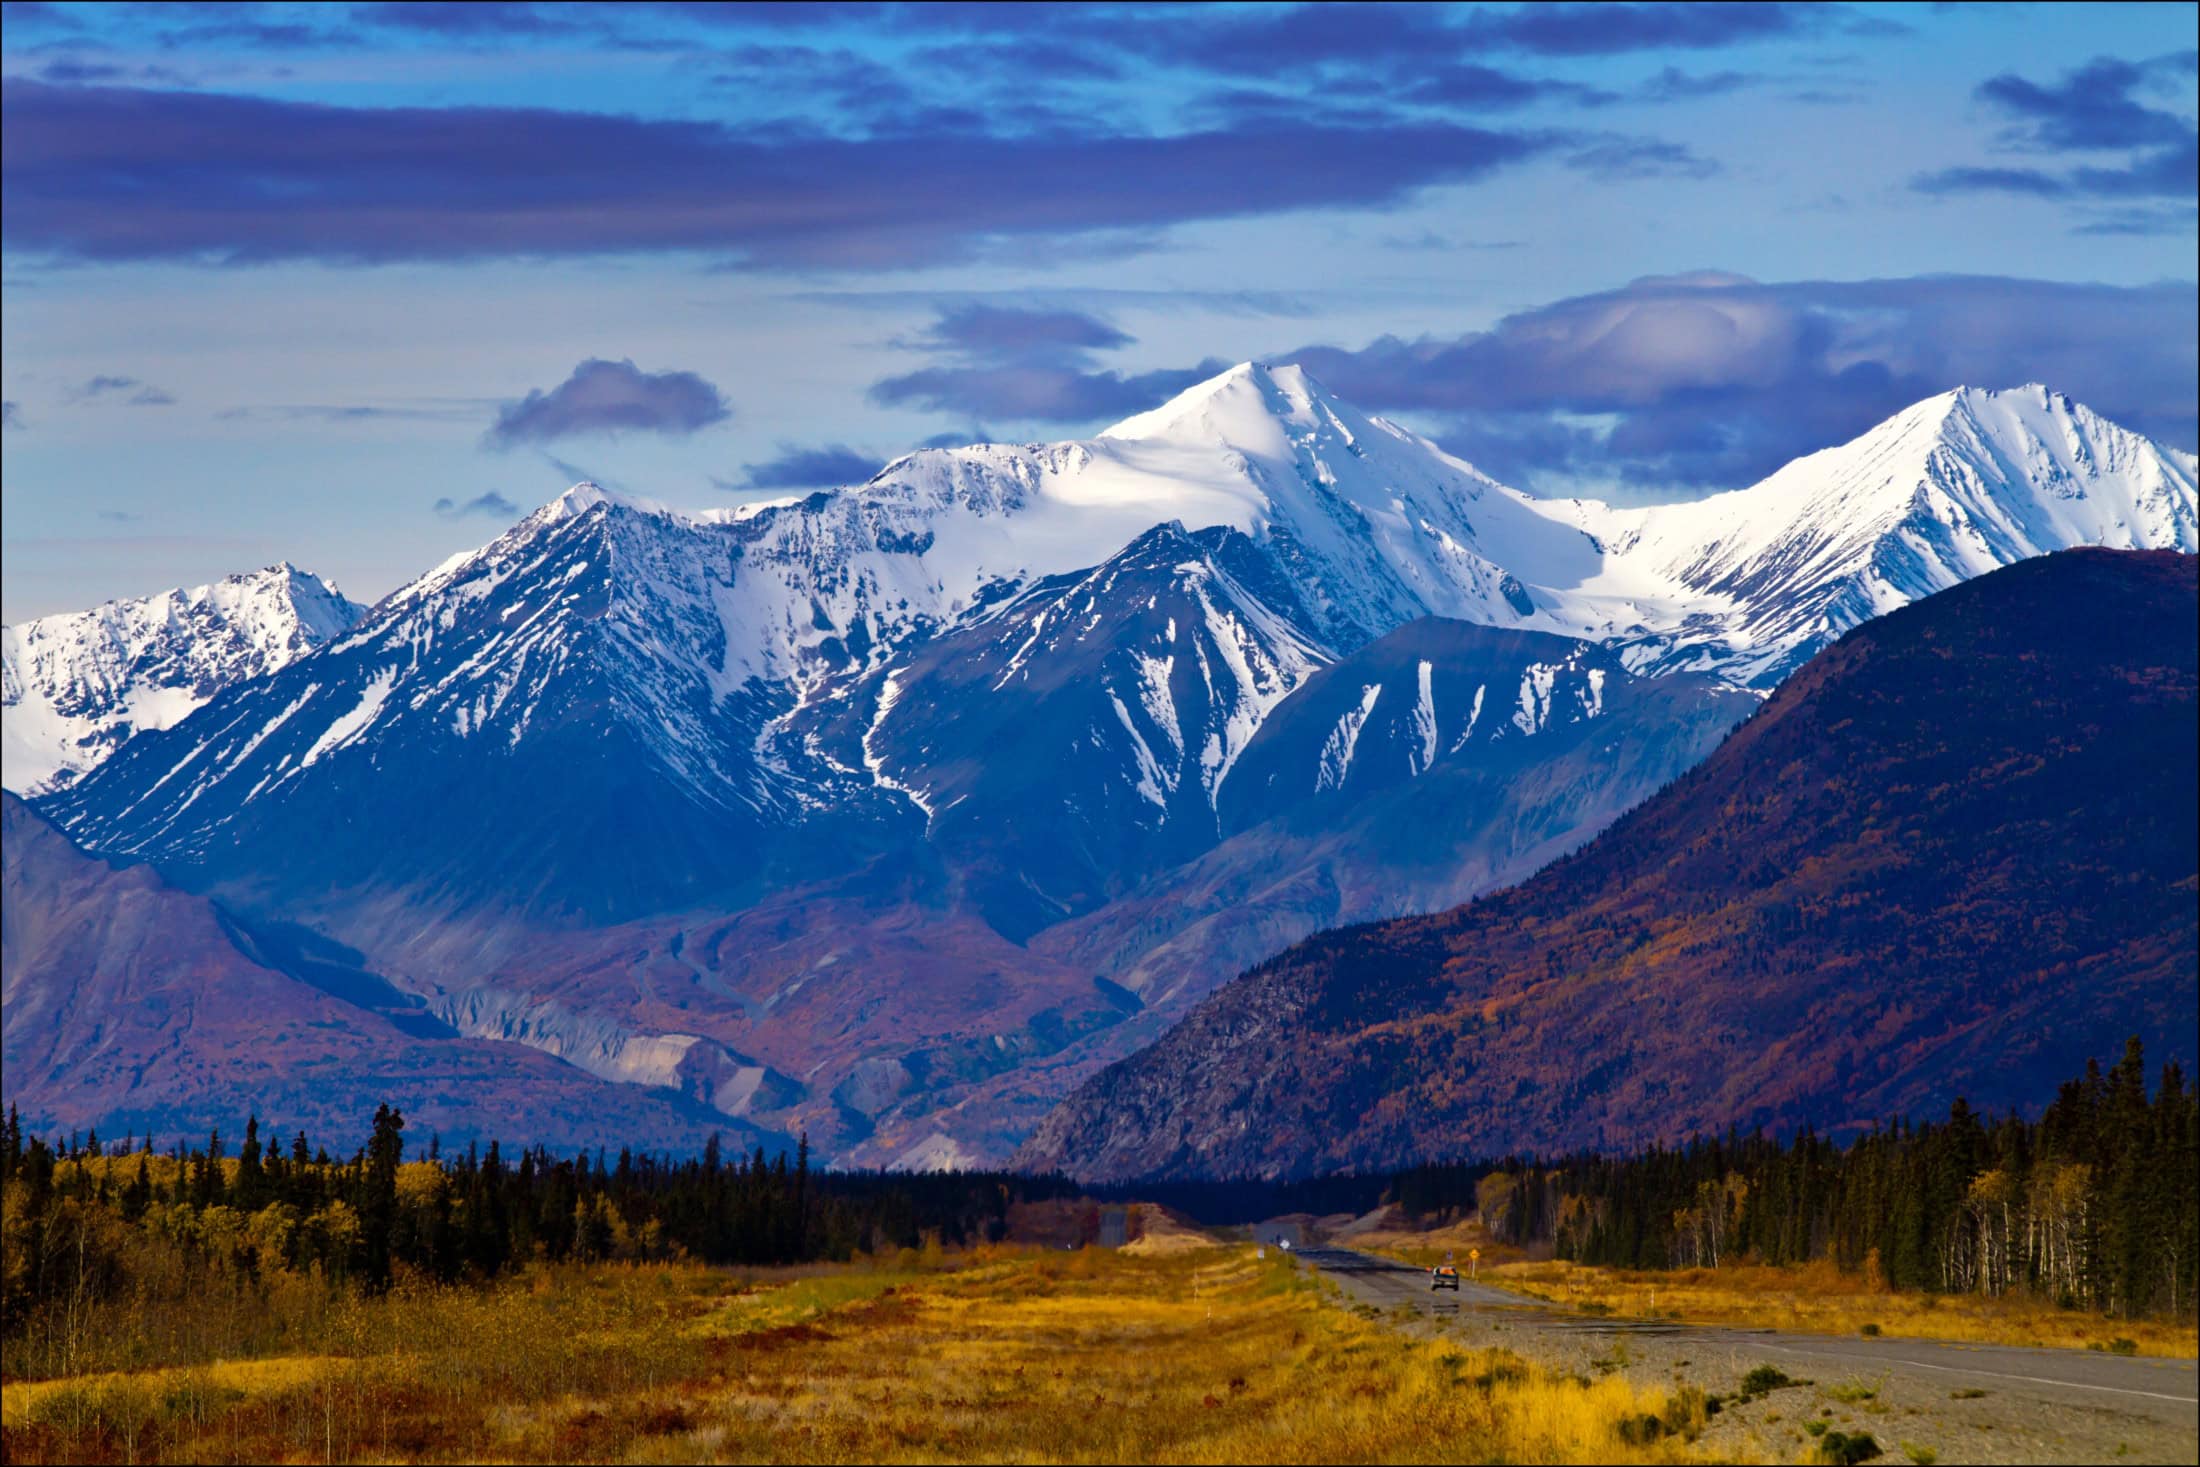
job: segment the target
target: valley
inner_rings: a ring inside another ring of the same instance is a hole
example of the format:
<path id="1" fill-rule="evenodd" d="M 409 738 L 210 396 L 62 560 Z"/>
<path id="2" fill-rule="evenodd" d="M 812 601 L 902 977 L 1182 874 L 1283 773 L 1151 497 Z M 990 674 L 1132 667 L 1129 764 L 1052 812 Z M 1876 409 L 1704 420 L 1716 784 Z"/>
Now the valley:
<path id="1" fill-rule="evenodd" d="M 2200 57 L 2184 5 L 1248 0 L 1041 4 L 5 0 L 0 48 L 0 1467 L 118 1463 L 2195 1463 L 2200 1455 Z"/>
<path id="2" fill-rule="evenodd" d="M 572 1111 L 548 1139 L 621 1141 L 608 1119 L 642 1105 L 681 1133 L 700 1123 L 806 1135 L 845 1165 L 981 1165 L 1015 1154 L 1070 1091 L 1158 1040 L 1225 981 L 1327 928 L 1443 910 L 1532 876 L 1704 761 L 1786 675 L 1858 623 L 2008 562 L 2075 545 L 2195 547 L 2192 463 L 2043 388 L 1944 394 L 1750 489 L 1654 511 L 1521 495 L 1396 425 L 1355 411 L 1296 368 L 1244 365 L 1085 441 L 919 450 L 857 487 L 698 516 L 585 485 L 363 611 L 291 660 L 201 674 L 196 712 L 138 735 L 35 803 L 73 844 L 201 897 L 255 960 L 308 987 L 428 1026 L 415 1040 L 532 1050 L 624 1098 Z M 10 970 L 10 1099 L 51 1122 L 187 1120 L 150 1089 L 125 1096 L 38 1068 L 22 963 Z M 9 682 L 48 699 L 95 664 L 11 655 Z M 487 1137 L 489 1113 L 440 1110 L 454 1137 Z M 9 634 L 63 647 L 59 626 Z"/>

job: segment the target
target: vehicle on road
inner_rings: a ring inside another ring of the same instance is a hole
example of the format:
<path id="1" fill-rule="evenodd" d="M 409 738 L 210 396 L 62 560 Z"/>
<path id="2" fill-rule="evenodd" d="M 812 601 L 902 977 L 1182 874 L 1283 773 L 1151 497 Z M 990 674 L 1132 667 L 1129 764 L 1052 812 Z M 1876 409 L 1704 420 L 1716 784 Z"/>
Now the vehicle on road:
<path id="1" fill-rule="evenodd" d="M 1431 1268 L 1431 1291 L 1449 1288 L 1454 1291 L 1459 1290 L 1460 1278 L 1456 1264 L 1446 1263 Z"/>

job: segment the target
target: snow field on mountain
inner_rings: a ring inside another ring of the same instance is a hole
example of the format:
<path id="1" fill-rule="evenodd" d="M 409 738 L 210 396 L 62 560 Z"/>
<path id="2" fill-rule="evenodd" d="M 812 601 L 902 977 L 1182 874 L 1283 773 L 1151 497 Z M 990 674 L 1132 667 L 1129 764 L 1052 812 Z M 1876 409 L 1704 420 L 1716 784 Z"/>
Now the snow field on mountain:
<path id="1" fill-rule="evenodd" d="M 891 736 L 944 696 L 910 660 L 938 637 L 1004 637 L 986 681 L 994 697 L 1097 678 L 1086 742 L 1109 749 L 1124 790 L 1166 822 L 1192 779 L 1207 809 L 1270 713 L 1314 671 L 1400 625 L 1429 615 L 1601 641 L 1633 672 L 1702 671 L 1761 692 L 1855 623 L 2013 560 L 2076 544 L 2196 548 L 2193 464 L 2042 388 L 1951 392 L 1915 405 L 1853 441 L 1794 462 L 1758 485 L 1698 501 L 1624 510 L 1587 499 L 1544 501 L 1502 486 L 1410 431 L 1337 402 L 1297 367 L 1246 364 L 1083 442 L 928 449 L 897 460 L 861 486 L 697 516 L 582 483 L 479 550 L 451 558 L 352 625 L 293 587 L 291 619 L 243 615 L 245 655 L 193 657 L 189 636 L 167 651 L 180 666 L 215 665 L 185 692 L 116 655 L 58 660 L 121 689 L 101 717 L 174 721 L 221 686 L 260 677 L 236 713 L 163 750 L 167 762 L 87 817 L 126 849 L 199 842 L 247 801 L 273 797 L 390 738 L 431 750 L 447 739 L 515 755 L 537 732 L 617 728 L 700 804 L 786 825 L 885 790 L 934 819 L 961 750 Z M 42 623 L 8 631 L 9 770 L 52 742 L 44 708 L 59 679 L 30 649 L 58 633 Z M 1555 668 L 1523 682 L 1502 725 L 1531 735 L 1553 718 L 1601 713 L 1601 669 L 1573 693 L 1581 708 L 1554 711 Z M 1431 669 L 1414 693 L 1407 763 L 1428 768 L 1439 739 Z M 1337 726 L 1316 780 L 1341 786 L 1352 766 L 1358 729 Z M 859 687 L 878 700 L 843 743 L 823 732 Z M 268 660 L 318 635 L 327 645 L 288 681 Z M 1167 636 L 1133 625 L 1168 596 Z M 112 606 L 73 621 L 91 627 L 125 616 Z M 1120 640 L 1104 659 L 1085 645 L 1099 634 Z M 1462 740 L 1480 725 L 1479 689 Z"/>
<path id="2" fill-rule="evenodd" d="M 174 726 L 232 682 L 273 671 L 343 632 L 362 612 L 327 583 L 286 563 L 205 585 L 33 620 L 0 630 L 0 746 L 0 780 L 10 789 L 33 794 L 65 784 L 96 764 L 132 733 Z"/>

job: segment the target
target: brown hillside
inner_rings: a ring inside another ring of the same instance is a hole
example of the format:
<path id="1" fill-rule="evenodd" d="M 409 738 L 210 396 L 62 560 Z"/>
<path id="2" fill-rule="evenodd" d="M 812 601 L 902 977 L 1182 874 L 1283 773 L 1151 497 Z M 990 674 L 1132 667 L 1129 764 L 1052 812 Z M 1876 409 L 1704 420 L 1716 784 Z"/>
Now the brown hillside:
<path id="1" fill-rule="evenodd" d="M 2058 1080 L 2138 1031 L 2155 1055 L 2193 1061 L 2196 1005 L 2196 560 L 2176 554 L 2079 550 L 2013 566 L 1860 627 L 1799 672 L 1710 758 L 1582 850 L 1517 887 L 1443 914 L 1337 931 L 1305 942 L 1227 986 L 1151 1049 L 1096 1076 L 1050 1116 L 1020 1158 L 1092 1178 L 1163 1174 L 1289 1174 L 1532 1149 L 1633 1146 L 1733 1124 L 1845 1126 L 1966 1096 L 1985 1107 L 2036 1104 Z"/>

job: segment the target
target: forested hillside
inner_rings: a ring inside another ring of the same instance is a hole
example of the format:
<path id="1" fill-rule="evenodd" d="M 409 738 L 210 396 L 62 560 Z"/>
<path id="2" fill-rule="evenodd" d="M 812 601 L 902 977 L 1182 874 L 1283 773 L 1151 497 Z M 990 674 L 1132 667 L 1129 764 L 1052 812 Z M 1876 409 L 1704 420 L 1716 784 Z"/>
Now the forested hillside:
<path id="1" fill-rule="evenodd" d="M 2136 1031 L 2161 1056 L 2194 1062 L 2195 885 L 2200 859 L 2200 634 L 2193 557 L 2081 550 L 2021 563 L 1864 624 L 1811 662 L 1707 760 L 1582 849 L 1521 885 L 1438 915 L 1340 930 L 1306 941 L 1226 986 L 1152 1048 L 1099 1074 L 1049 1116 L 1019 1159 L 1089 1178 L 1314 1174 L 1519 1151 L 1627 1150 L 1738 1126 L 1859 1131 L 1883 1116 L 1941 1111 L 1957 1094 L 1994 1110 L 2039 1103 L 2060 1080 Z"/>
<path id="2" fill-rule="evenodd" d="M 2178 1065 L 2164 1066 L 2150 1097 L 2142 1046 L 2135 1038 L 2107 1073 L 2093 1062 L 2032 1122 L 2015 1113 L 1987 1117 L 1959 1098 L 1943 1123 L 1889 1123 L 1844 1146 L 1808 1128 L 1786 1142 L 1761 1135 L 1717 1137 L 1629 1156 L 1415 1168 L 1394 1179 L 1393 1197 L 1421 1217 L 1474 1208 L 1492 1237 L 1520 1246 L 1549 1245 L 1566 1260 L 1631 1268 L 1715 1268 L 1744 1261 L 1781 1265 L 1826 1260 L 1902 1289 L 1994 1295 L 2026 1292 L 2118 1315 L 2190 1315 L 2200 1283 L 2200 1099 Z"/>

